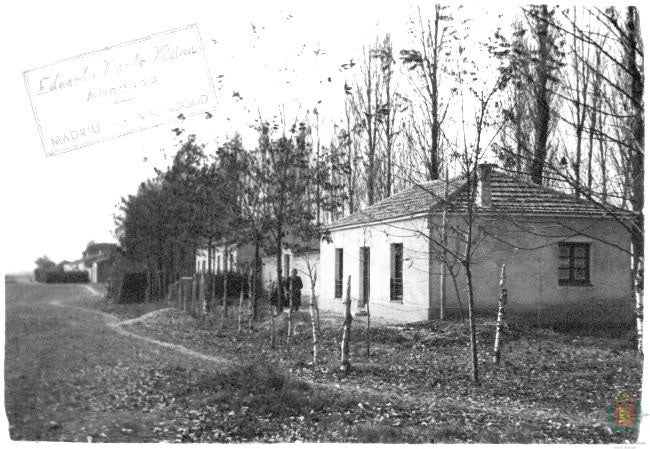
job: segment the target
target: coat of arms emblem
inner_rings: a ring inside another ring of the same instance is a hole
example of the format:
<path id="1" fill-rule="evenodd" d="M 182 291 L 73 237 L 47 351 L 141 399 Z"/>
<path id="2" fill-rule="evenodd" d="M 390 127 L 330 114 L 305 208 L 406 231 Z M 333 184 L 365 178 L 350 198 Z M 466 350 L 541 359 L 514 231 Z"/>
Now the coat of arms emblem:
<path id="1" fill-rule="evenodd" d="M 623 392 L 616 394 L 614 403 L 609 407 L 608 414 L 610 426 L 615 430 L 623 431 L 626 430 L 633 430 L 637 428 L 640 422 L 641 414 L 638 400 L 635 395 L 627 392 Z"/>

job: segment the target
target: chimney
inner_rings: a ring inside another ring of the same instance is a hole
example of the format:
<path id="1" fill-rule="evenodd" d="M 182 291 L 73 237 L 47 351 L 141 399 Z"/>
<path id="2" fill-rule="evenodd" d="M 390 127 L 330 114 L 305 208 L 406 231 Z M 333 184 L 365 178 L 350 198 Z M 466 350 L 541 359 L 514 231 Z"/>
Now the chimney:
<path id="1" fill-rule="evenodd" d="M 483 208 L 491 208 L 492 205 L 491 200 L 491 175 L 494 165 L 487 163 L 483 163 L 478 165 L 478 174 L 476 198 L 476 205 Z"/>

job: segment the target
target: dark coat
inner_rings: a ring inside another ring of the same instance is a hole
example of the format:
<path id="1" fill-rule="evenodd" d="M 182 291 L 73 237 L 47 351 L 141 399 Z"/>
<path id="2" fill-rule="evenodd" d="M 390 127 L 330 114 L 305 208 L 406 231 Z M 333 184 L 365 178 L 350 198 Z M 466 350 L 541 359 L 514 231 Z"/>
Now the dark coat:
<path id="1" fill-rule="evenodd" d="M 286 292 L 287 302 L 286 306 L 290 305 L 289 299 L 290 300 L 289 296 L 291 292 L 291 284 L 293 279 L 293 303 L 295 307 L 299 306 L 301 302 L 301 289 L 303 288 L 303 284 L 300 276 L 296 275 L 297 276 L 292 276 L 286 280 Z"/>

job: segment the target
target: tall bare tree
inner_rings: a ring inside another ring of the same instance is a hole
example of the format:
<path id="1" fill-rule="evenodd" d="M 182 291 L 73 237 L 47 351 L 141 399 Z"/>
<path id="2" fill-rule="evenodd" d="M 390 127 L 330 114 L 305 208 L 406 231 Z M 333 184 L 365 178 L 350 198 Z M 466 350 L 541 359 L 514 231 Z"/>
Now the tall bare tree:
<path id="1" fill-rule="evenodd" d="M 426 156 L 424 160 L 426 171 L 426 178 L 430 180 L 437 180 L 440 176 L 443 157 L 441 145 L 442 139 L 442 126 L 445 120 L 448 104 L 441 102 L 440 87 L 440 79 L 445 56 L 451 54 L 447 50 L 456 34 L 456 30 L 448 24 L 452 19 L 447 7 L 436 3 L 431 18 L 423 16 L 423 12 L 418 6 L 416 17 L 411 20 L 411 31 L 414 41 L 413 48 L 405 49 L 400 51 L 402 61 L 412 74 L 412 82 L 422 114 L 414 115 L 410 139 L 413 150 L 426 149 Z"/>

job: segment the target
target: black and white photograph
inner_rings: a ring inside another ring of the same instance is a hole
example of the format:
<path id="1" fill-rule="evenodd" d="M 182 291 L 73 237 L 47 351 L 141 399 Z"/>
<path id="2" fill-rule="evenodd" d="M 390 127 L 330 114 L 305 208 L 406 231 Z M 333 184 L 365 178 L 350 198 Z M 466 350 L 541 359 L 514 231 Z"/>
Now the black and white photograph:
<path id="1" fill-rule="evenodd" d="M 562 3 L 390 1 L 171 1 L 51 2 L 29 0 L 5 5 L 1 20 L 3 112 L 1 265 L 4 276 L 4 413 L 0 431 L 7 446 L 26 442 L 149 443 L 610 444 L 623 449 L 645 444 L 650 404 L 644 393 L 644 37 L 645 7 L 639 2 Z"/>

